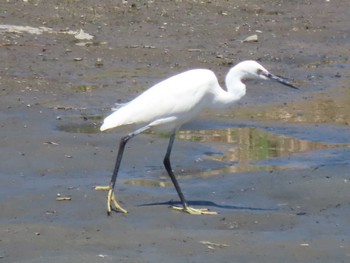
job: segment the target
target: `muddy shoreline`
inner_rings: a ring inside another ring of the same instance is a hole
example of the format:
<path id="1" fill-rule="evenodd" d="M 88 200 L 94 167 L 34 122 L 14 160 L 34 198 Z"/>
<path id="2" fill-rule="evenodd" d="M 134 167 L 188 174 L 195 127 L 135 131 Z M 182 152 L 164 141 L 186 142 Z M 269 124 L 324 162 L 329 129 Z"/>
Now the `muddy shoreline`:
<path id="1" fill-rule="evenodd" d="M 349 213 L 350 97 L 348 11 L 350 7 L 348 1 L 233 1 L 83 1 L 9 1 L 0 3 L 0 124 L 1 128 L 0 155 L 1 160 L 0 181 L 0 262 L 274 262 L 348 262 L 350 243 Z M 197 120 L 189 124 L 178 134 L 172 158 L 175 172 L 190 204 L 207 207 L 220 213 L 216 216 L 192 216 L 168 209 L 169 204 L 179 201 L 161 164 L 167 143 L 166 136 L 151 133 L 138 136 L 127 147 L 118 184 L 119 201 L 131 212 L 127 215 L 117 214 L 107 217 L 105 211 L 105 193 L 94 191 L 94 186 L 108 183 L 116 154 L 116 146 L 123 133 L 98 133 L 101 119 L 109 113 L 114 104 L 128 101 L 148 87 L 167 77 L 190 68 L 209 68 L 216 72 L 221 83 L 230 66 L 245 58 L 257 60 L 274 73 L 288 77 L 302 88 L 297 93 L 270 83 L 251 83 L 247 96 L 234 107 L 220 112 L 206 112 Z M 243 42 L 248 36 L 257 35 L 258 42 Z M 71 201 L 55 201 L 58 195 L 71 197 Z"/>

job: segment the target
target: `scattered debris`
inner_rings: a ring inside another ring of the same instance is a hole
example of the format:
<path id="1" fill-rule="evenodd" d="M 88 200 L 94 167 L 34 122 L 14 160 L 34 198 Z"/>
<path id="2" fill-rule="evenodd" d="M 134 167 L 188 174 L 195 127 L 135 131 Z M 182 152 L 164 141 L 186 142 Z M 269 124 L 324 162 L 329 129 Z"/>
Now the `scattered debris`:
<path id="1" fill-rule="evenodd" d="M 95 66 L 98 67 L 102 67 L 103 65 L 103 59 L 99 57 L 96 59 Z"/>
<path id="2" fill-rule="evenodd" d="M 215 247 L 223 248 L 224 247 L 229 247 L 229 245 L 225 244 L 216 243 L 208 241 L 200 241 L 201 244 L 208 245 L 206 246 L 210 249 L 215 249 Z"/>
<path id="3" fill-rule="evenodd" d="M 74 35 L 75 38 L 79 40 L 91 40 L 95 37 L 85 32 L 81 29 L 80 29 L 78 33 Z"/>
<path id="4" fill-rule="evenodd" d="M 71 201 L 71 197 L 67 196 L 59 196 L 61 197 L 57 197 L 56 200 L 57 201 Z"/>
<path id="5" fill-rule="evenodd" d="M 43 144 L 53 145 L 58 146 L 59 144 L 55 142 L 51 141 L 47 141 L 49 142 L 44 142 Z"/>
<path id="6" fill-rule="evenodd" d="M 24 26 L 8 25 L 0 25 L 0 33 L 16 33 L 18 34 L 23 33 L 27 33 L 37 35 L 39 35 L 46 32 L 47 33 L 54 33 L 54 31 L 52 28 L 44 27 L 45 26 L 39 27 Z"/>
<path id="7" fill-rule="evenodd" d="M 308 247 L 311 246 L 307 243 L 301 243 L 300 246 L 304 247 Z"/>
<path id="8" fill-rule="evenodd" d="M 254 35 L 252 35 L 244 39 L 243 42 L 258 42 L 258 35 L 256 34 Z"/>
<path id="9" fill-rule="evenodd" d="M 12 25 L 3 24 L 2 26 L 0 23 L 0 33 L 13 33 L 20 34 L 25 33 L 37 35 L 40 35 L 44 33 L 57 34 L 62 34 L 73 35 L 75 39 L 80 40 L 91 40 L 95 37 L 85 32 L 81 29 L 77 31 L 74 30 L 56 31 L 52 28 L 47 27 L 43 26 L 39 27 L 24 26 Z"/>
<path id="10" fill-rule="evenodd" d="M 47 215 L 53 215 L 57 213 L 57 211 L 53 210 L 48 210 L 44 213 Z"/>
<path id="11" fill-rule="evenodd" d="M 202 50 L 201 49 L 192 48 L 187 50 L 189 51 L 187 52 L 201 52 Z"/>
<path id="12" fill-rule="evenodd" d="M 219 14 L 225 16 L 229 15 L 228 14 L 227 12 L 221 11 L 220 10 Z"/>

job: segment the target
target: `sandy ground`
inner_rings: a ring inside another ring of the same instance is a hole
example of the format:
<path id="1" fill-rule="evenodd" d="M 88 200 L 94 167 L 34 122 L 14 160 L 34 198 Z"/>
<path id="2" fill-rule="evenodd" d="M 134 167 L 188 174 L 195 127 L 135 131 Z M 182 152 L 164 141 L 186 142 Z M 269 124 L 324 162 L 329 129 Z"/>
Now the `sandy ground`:
<path id="1" fill-rule="evenodd" d="M 285 1 L 122 1 L 15 1 L 9 0 L 0 2 L 0 124 L 1 128 L 0 153 L 0 262 L 339 262 L 350 262 L 350 203 L 349 179 L 350 136 L 349 13 L 349 0 Z M 248 88 L 248 94 L 236 107 L 220 112 L 207 112 L 178 135 L 172 158 L 175 172 L 191 205 L 207 207 L 220 213 L 214 216 L 193 216 L 168 209 L 169 204 L 179 199 L 166 176 L 161 162 L 167 143 L 166 136 L 143 134 L 131 141 L 127 148 L 117 187 L 121 203 L 131 212 L 126 215 L 114 213 L 109 218 L 105 211 L 105 193 L 94 191 L 94 186 L 108 183 L 114 163 L 117 143 L 123 133 L 98 133 L 102 117 L 107 115 L 115 102 L 125 102 L 161 79 L 190 68 L 201 67 L 213 69 L 221 81 L 231 65 L 243 59 L 255 59 L 276 74 L 292 78 L 301 89 L 298 93 L 271 83 L 252 83 Z M 251 35 L 257 35 L 258 42 L 242 42 Z M 71 197 L 71 201 L 55 201 L 58 195 Z M 81 28 L 87 35 L 77 35 Z"/>

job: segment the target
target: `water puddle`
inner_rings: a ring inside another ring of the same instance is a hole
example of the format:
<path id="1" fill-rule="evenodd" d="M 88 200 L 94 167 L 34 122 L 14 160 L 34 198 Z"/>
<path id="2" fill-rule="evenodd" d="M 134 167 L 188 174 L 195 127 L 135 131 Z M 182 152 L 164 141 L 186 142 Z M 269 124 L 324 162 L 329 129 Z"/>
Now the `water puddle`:
<path id="1" fill-rule="evenodd" d="M 62 124 L 57 127 L 58 130 L 61 131 L 71 133 L 76 133 L 93 134 L 97 133 L 100 131 L 98 126 L 92 123 L 78 123 L 80 124 L 72 123 L 65 123 L 67 124 Z"/>
<path id="2" fill-rule="evenodd" d="M 228 128 L 221 130 L 184 131 L 180 131 L 178 137 L 181 139 L 200 142 L 218 142 L 225 143 L 224 149 L 229 144 L 228 154 L 218 157 L 210 157 L 216 160 L 224 162 L 250 162 L 263 160 L 278 157 L 286 157 L 293 153 L 298 153 L 328 148 L 332 146 L 332 144 L 302 140 L 284 135 L 281 135 L 269 132 L 256 128 Z"/>
<path id="3" fill-rule="evenodd" d="M 203 152 L 198 161 L 205 163 L 198 166 L 207 168 L 197 170 L 185 171 L 181 174 L 182 178 L 198 176 L 203 177 L 209 177 L 224 174 L 232 174 L 242 172 L 264 171 L 294 169 L 301 169 L 316 166 L 322 154 L 311 161 L 303 159 L 296 160 L 300 154 L 344 147 L 349 147 L 350 144 L 344 143 L 328 143 L 322 141 L 323 135 L 312 137 L 320 141 L 313 141 L 306 139 L 300 139 L 292 136 L 293 132 L 300 136 L 300 130 L 294 131 L 287 129 L 287 135 L 279 134 L 279 128 L 272 129 L 272 133 L 262 128 L 252 127 L 244 127 L 242 128 L 232 128 L 205 130 L 183 130 L 178 132 L 177 139 L 194 142 L 203 143 L 203 145 L 210 146 L 213 150 Z M 63 124 L 58 127 L 61 131 L 73 133 L 99 133 L 99 126 L 98 124 L 87 121 L 82 123 L 71 123 Z M 156 187 L 168 187 L 170 182 L 139 179 L 125 181 L 126 184 Z M 304 132 L 307 136 L 315 131 L 308 131 L 306 128 Z M 206 163 L 206 160 L 214 161 L 214 163 Z M 282 132 L 286 132 L 285 128 Z"/>
<path id="4" fill-rule="evenodd" d="M 100 132 L 100 124 L 102 118 L 104 118 L 100 115 L 92 115 L 76 116 L 70 115 L 72 116 L 64 116 L 62 122 L 55 128 L 59 131 L 70 133 L 91 134 L 95 134 Z"/>
<path id="5" fill-rule="evenodd" d="M 222 168 L 216 170 L 212 169 L 201 173 L 201 176 L 212 176 L 224 173 L 232 173 L 254 171 L 263 171 L 307 168 L 299 162 L 287 162 L 284 160 L 299 154 L 314 151 L 334 148 L 339 147 L 346 147 L 348 144 L 339 144 L 302 140 L 294 137 L 268 132 L 262 129 L 254 128 L 226 128 L 228 129 L 214 130 L 188 131 L 180 131 L 178 136 L 180 139 L 205 143 L 214 145 L 215 149 L 220 151 L 220 154 L 214 154 L 210 153 L 206 155 L 205 159 L 213 160 L 225 164 Z M 308 162 L 307 167 L 313 164 Z M 268 161 L 273 159 L 273 163 Z"/>
<path id="6" fill-rule="evenodd" d="M 326 151 L 332 149 L 349 147 L 350 144 L 320 142 L 300 139 L 290 136 L 267 131 L 263 129 L 250 127 L 243 128 L 233 128 L 206 130 L 189 130 L 179 131 L 177 138 L 181 140 L 202 143 L 214 149 L 203 153 L 197 161 L 203 164 L 196 165 L 198 169 L 193 169 L 177 171 L 177 174 L 182 178 L 207 177 L 211 177 L 223 174 L 232 174 L 246 172 L 267 171 L 271 171 L 295 169 L 301 169 L 315 167 L 326 158 L 328 158 Z M 151 187 L 172 187 L 171 183 L 165 175 L 158 180 L 153 180 L 140 178 L 122 181 L 126 184 Z M 308 156 L 301 156 L 307 152 Z M 164 169 L 161 166 L 156 169 Z"/>

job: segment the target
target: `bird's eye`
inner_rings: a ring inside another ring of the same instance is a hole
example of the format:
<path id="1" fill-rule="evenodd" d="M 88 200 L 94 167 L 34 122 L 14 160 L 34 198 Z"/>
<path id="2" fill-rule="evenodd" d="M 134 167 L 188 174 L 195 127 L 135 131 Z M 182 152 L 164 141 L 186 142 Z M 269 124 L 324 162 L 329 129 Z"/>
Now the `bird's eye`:
<path id="1" fill-rule="evenodd" d="M 263 72 L 261 69 L 257 69 L 256 73 L 258 74 L 256 75 L 261 75 L 262 71 Z"/>

